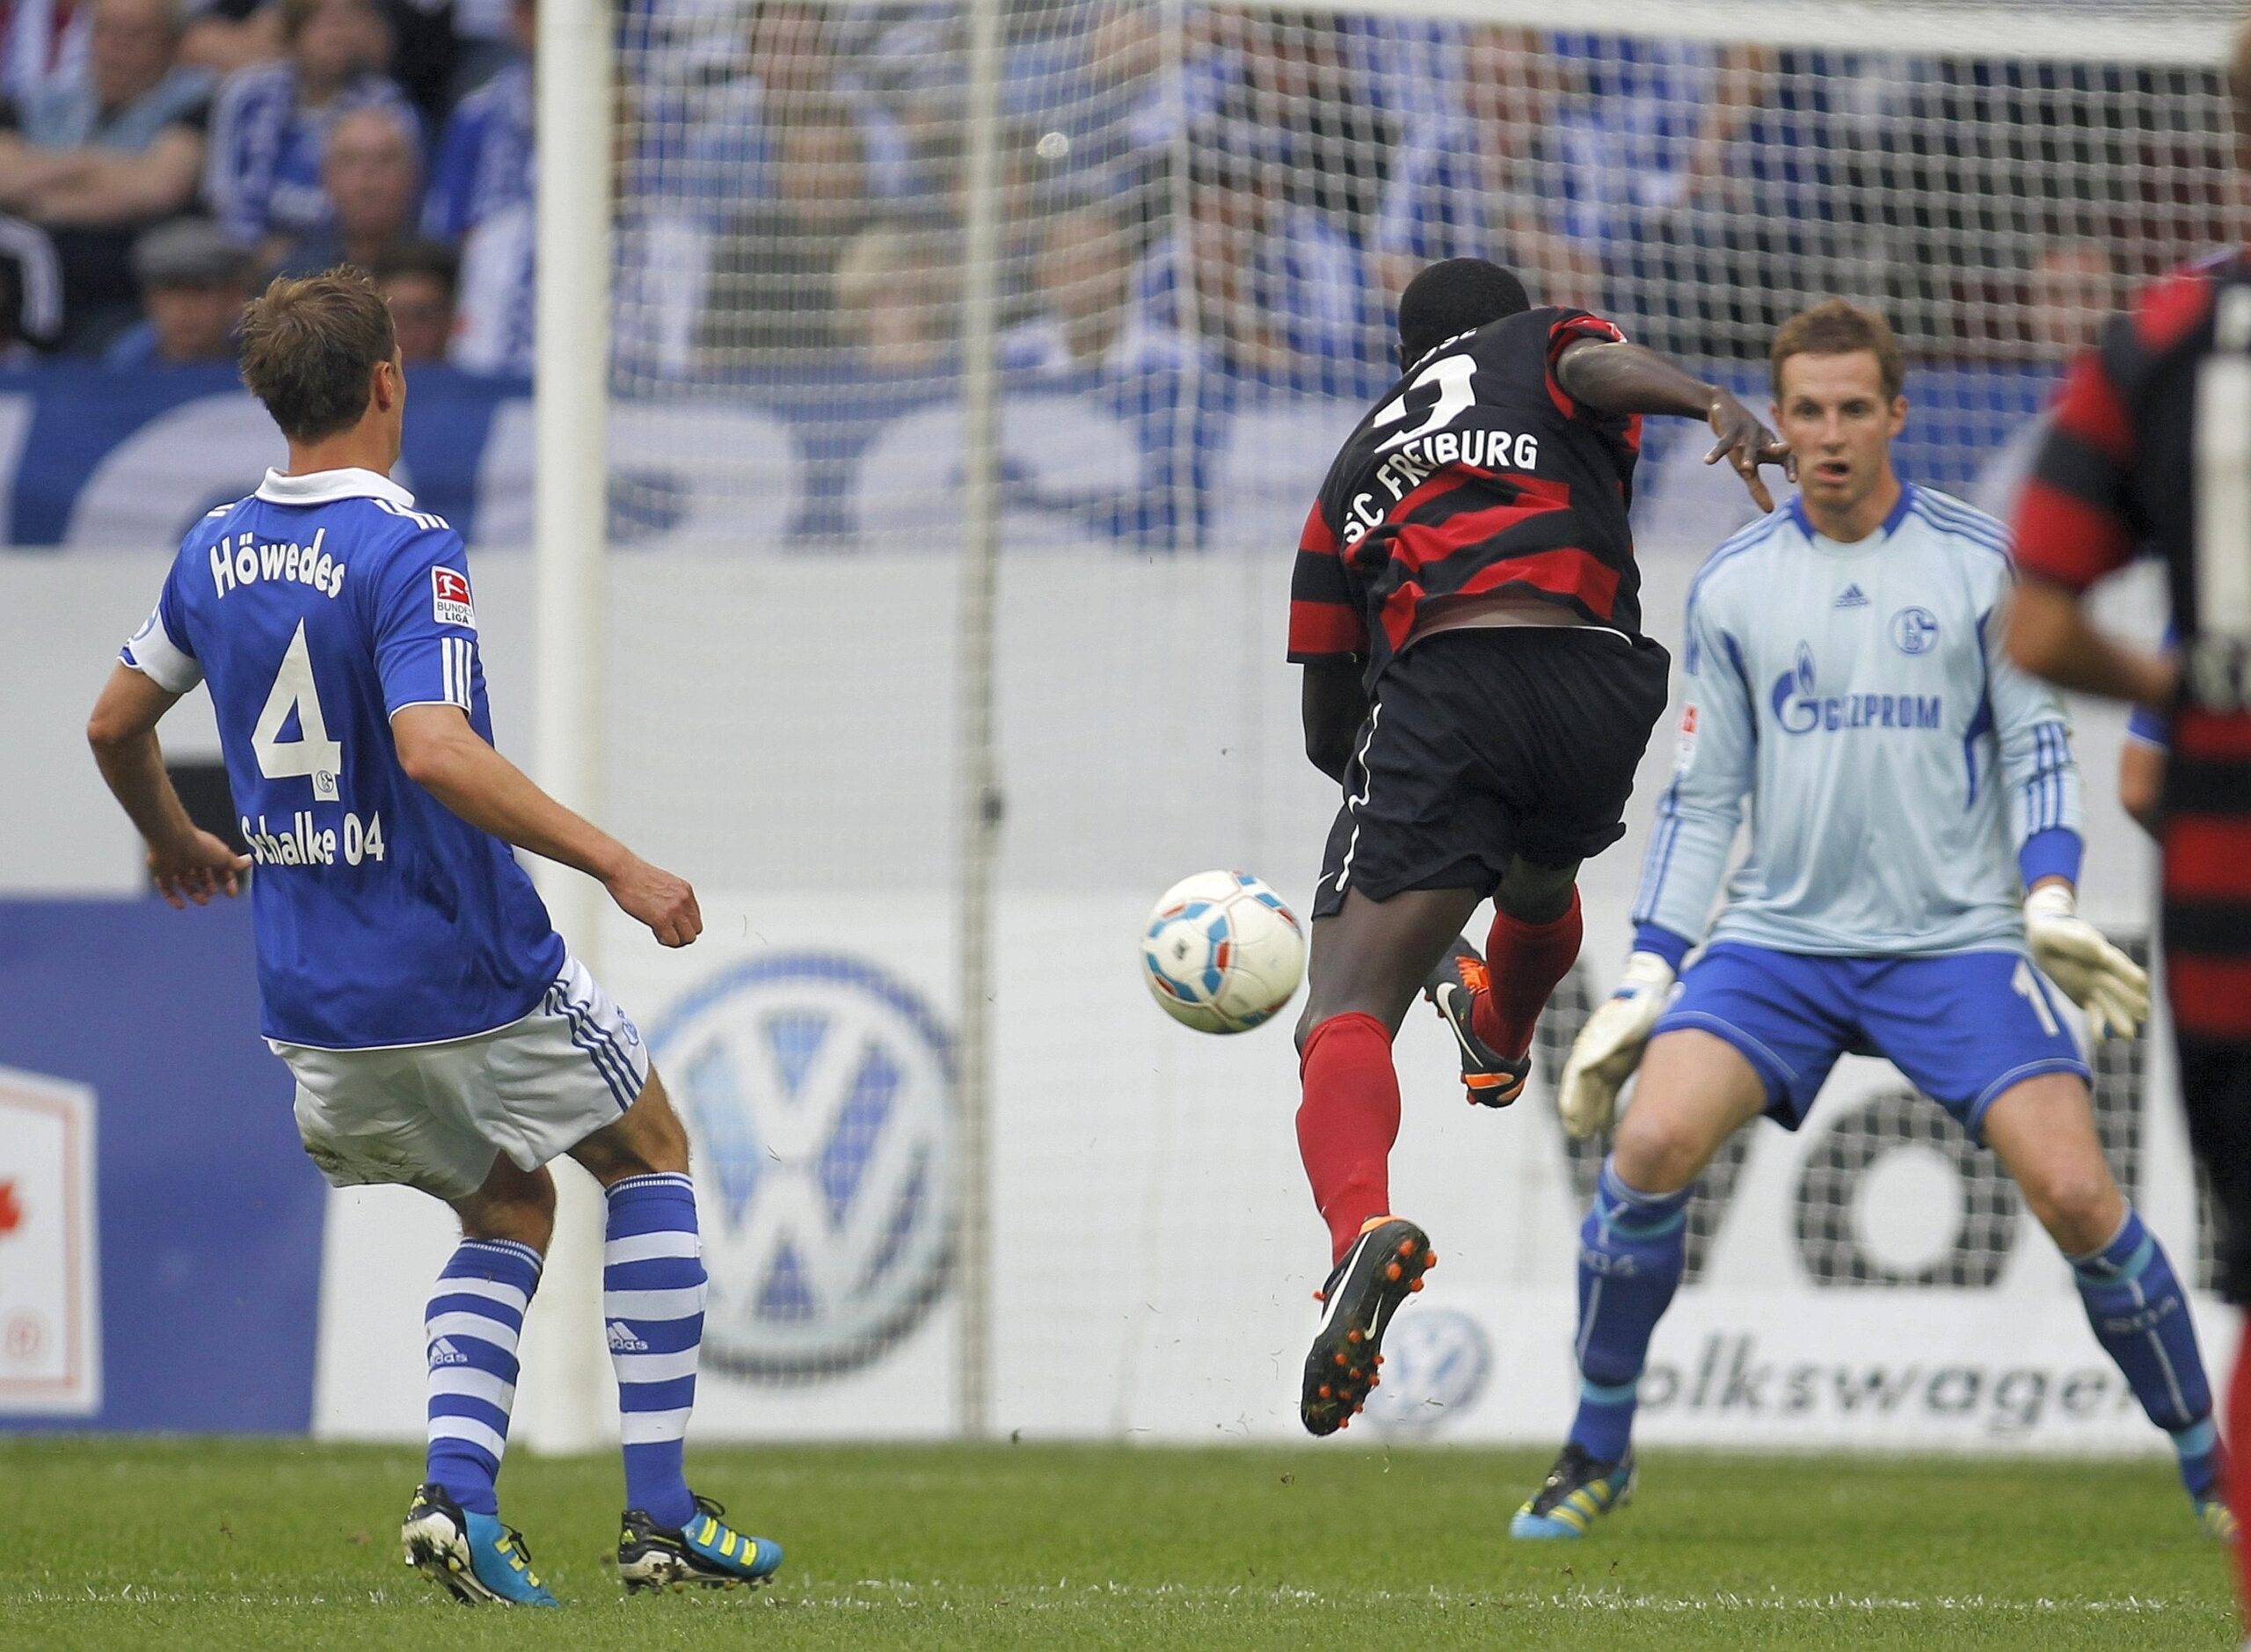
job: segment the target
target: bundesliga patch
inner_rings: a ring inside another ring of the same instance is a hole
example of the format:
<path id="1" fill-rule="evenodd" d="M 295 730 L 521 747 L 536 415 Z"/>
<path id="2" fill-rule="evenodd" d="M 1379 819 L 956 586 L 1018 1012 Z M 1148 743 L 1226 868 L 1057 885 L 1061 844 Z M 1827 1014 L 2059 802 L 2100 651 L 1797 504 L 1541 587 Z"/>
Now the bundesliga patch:
<path id="1" fill-rule="evenodd" d="M 1692 763 L 1694 753 L 1698 726 L 1698 707 L 1693 702 L 1685 707 L 1680 724 L 1676 755 L 1676 773 L 1685 772 Z"/>
<path id="2" fill-rule="evenodd" d="M 463 573 L 442 566 L 433 567 L 433 617 L 437 623 L 475 630 L 477 626 L 469 582 Z"/>

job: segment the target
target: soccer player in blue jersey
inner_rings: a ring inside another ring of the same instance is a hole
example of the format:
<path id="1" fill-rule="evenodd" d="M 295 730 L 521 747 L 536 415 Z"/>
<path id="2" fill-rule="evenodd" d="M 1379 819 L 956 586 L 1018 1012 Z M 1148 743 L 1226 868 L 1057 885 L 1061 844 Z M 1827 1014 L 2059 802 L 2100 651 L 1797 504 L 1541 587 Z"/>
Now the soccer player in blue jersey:
<path id="1" fill-rule="evenodd" d="M 2002 655 L 1996 611 L 2012 585 L 2011 552 L 1999 523 L 1942 494 L 1898 481 L 1888 452 L 1905 418 L 1899 348 L 1880 317 L 1834 299 L 1785 324 L 1772 348 L 1776 425 L 1796 455 L 1802 494 L 1720 548 L 1691 586 L 1684 659 L 1688 698 L 1675 778 L 1660 802 L 1635 909 L 1636 941 L 1617 993 L 1589 1018 L 1562 1075 L 1557 1102 L 1567 1130 L 1583 1138 L 1610 1127 L 1618 1088 L 1639 1062 L 1637 1095 L 1620 1120 L 1580 1236 L 1577 1413 L 1554 1470 L 1511 1524 L 1517 1538 L 1576 1538 L 1631 1490 L 1636 1388 L 1652 1332 L 1682 1276 L 1691 1185 L 1728 1137 L 1764 1113 L 1788 1129 L 1800 1124 L 1839 1055 L 1881 1052 L 2002 1160 L 2070 1263 L 2094 1335 L 2173 1445 L 2199 1523 L 2216 1537 L 2230 1534 L 2211 1397 L 2185 1296 L 2166 1254 L 2110 1176 L 2094 1130 L 2087 1067 L 2049 983 L 2080 1005 L 2095 1036 L 2132 1035 L 2147 1009 L 2146 977 L 2074 912 L 2080 789 L 2061 702 Z M 1706 933 L 1747 798 L 1751 848 Z"/>
<path id="2" fill-rule="evenodd" d="M 406 385 L 385 302 L 364 275 L 344 270 L 273 284 L 245 312 L 242 375 L 288 438 L 288 461 L 250 497 L 211 513 L 186 535 L 151 617 L 127 644 L 93 712 L 88 734 L 105 779 L 144 838 L 157 887 L 175 907 L 235 893 L 250 866 L 266 1037 L 297 1078 L 295 1116 L 309 1154 L 336 1186 L 401 1183 L 442 1198 L 458 1213 L 463 1239 L 439 1279 L 426 1317 L 428 1463 L 403 1527 L 407 1559 L 463 1599 L 551 1606 L 518 1533 L 499 1522 L 496 1488 L 516 1379 L 518 1337 L 551 1234 L 556 1195 L 546 1162 L 568 1153 L 604 1185 L 608 1206 L 603 1311 L 619 1389 L 628 1503 L 617 1562 L 627 1586 L 761 1583 L 781 1564 L 777 1545 L 731 1530 L 683 1479 L 682 1442 L 696 1385 L 705 1286 L 686 1139 L 632 1022 L 567 951 L 510 844 L 586 872 L 667 947 L 693 942 L 703 926 L 693 890 L 547 797 L 493 748 L 473 597 L 461 536 L 387 478 L 399 455 Z M 191 823 L 165 775 L 157 735 L 159 720 L 200 681 L 210 689 L 246 858 Z"/>

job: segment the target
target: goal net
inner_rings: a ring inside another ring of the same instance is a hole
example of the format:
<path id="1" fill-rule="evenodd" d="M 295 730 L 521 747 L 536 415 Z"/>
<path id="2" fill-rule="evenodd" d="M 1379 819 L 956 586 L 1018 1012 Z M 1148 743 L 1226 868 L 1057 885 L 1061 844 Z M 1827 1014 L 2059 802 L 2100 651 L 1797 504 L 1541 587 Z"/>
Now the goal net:
<path id="1" fill-rule="evenodd" d="M 1325 1248 L 1295 1161 L 1295 1064 L 1284 1024 L 1224 1040 L 1187 1034 L 1144 1001 L 1133 944 L 1155 892 L 1206 865 L 1257 870 L 1304 907 L 1336 790 L 1303 764 L 1282 639 L 1291 549 L 1334 447 L 1391 379 L 1395 298 L 1423 262 L 1474 253 L 1514 266 L 1538 302 L 1586 305 L 1758 399 L 1773 328 L 1832 293 L 1880 307 L 1909 353 L 1912 415 L 1897 458 L 1908 479 L 2004 506 L 2063 361 L 2134 284 L 2236 237 L 2221 68 L 2234 7 L 2196 1 L 1867 5 L 1650 0 L 1593 9 L 1476 0 L 1300 8 L 1010 0 L 999 11 L 996 113 L 978 110 L 971 6 L 632 0 L 618 20 L 611 597 L 616 616 L 609 794 L 625 831 L 696 875 L 711 928 L 698 948 L 662 957 L 619 929 L 609 965 L 695 1132 L 714 1299 L 702 1427 L 749 1433 L 942 1434 L 965 1426 L 1194 1439 L 1285 1433 Z M 1691 1277 L 1653 1357 L 1650 1426 L 1683 1438 L 2131 1446 L 2141 1440 L 2050 1248 L 1992 1161 L 1886 1066 L 1851 1059 L 1801 1132 L 1748 1132 L 1713 1167 L 1694 1219 Z M 1547 1439 L 1568 1416 L 1574 1233 L 1597 1157 L 1562 1140 L 1545 1094 L 1563 1042 L 1610 978 L 1664 752 L 1653 750 L 1623 844 L 1586 870 L 1589 955 L 1544 1032 L 1541 1083 L 1512 1113 L 1463 1108 L 1437 1026 L 1418 1014 L 1399 1041 L 1407 1105 L 1394 1195 L 1437 1234 L 1446 1265 L 1405 1317 L 1383 1427 Z M 1692 432 L 1652 420 L 1635 501 L 1651 631 L 1670 643 L 1696 562 L 1751 511 Z M 2202 1227 L 2160 1048 L 2103 1058 L 2099 1103 L 2113 1163 L 2178 1255 L 2196 1253 Z M 2117 725 L 2094 711 L 2079 723 L 2094 810 L 2087 906 L 2122 934 L 2144 932 L 2143 852 L 2105 797 Z M 965 534 L 966 353 L 988 269 L 999 381 L 997 549 Z M 1000 846 L 985 906 L 963 804 L 980 702 L 994 709 Z M 1816 1402 L 1722 1404 L 1736 1362 L 1808 1371 Z M 961 606 L 988 553 L 998 557 L 989 672 Z M 996 246 L 973 244 L 971 179 L 989 151 Z M 965 1172 L 968 1119 L 990 1122 L 989 1206 Z M 990 1081 L 965 1095 L 960 1055 L 974 1037 Z"/>

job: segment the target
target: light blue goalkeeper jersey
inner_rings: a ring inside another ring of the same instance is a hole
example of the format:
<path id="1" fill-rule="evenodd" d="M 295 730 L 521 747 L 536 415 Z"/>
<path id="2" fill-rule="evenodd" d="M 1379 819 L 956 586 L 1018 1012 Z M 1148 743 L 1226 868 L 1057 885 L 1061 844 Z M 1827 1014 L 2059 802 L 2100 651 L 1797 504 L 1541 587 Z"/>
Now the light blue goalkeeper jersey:
<path id="1" fill-rule="evenodd" d="M 1688 598 L 1684 666 L 1687 690 L 1675 777 L 1661 798 L 1635 910 L 1638 944 L 1679 961 L 1706 928 L 1747 804 L 1751 842 L 1708 938 L 1821 955 L 1917 955 L 2023 947 L 2022 887 L 2047 873 L 2078 876 L 2081 790 L 2060 700 L 2005 659 L 1996 614 L 2014 576 L 2006 531 L 1997 520 L 1941 492 L 1910 486 L 1883 527 L 1855 545 L 1817 535 L 1797 499 L 1723 543 L 1696 576 Z"/>

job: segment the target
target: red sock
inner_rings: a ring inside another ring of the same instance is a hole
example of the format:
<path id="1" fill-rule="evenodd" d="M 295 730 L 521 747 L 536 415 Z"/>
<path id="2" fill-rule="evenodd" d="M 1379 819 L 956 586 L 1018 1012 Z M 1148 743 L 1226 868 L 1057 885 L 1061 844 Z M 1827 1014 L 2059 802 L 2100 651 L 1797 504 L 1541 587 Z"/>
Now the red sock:
<path id="1" fill-rule="evenodd" d="M 1479 1039 L 1510 1060 L 1520 1059 L 1529 1049 L 1537 1019 L 1554 990 L 1577 957 L 1584 935 L 1578 891 L 1574 886 L 1569 908 L 1558 918 L 1542 925 L 1528 925 L 1497 910 L 1485 953 L 1490 989 L 1475 996 L 1471 1026 Z"/>
<path id="2" fill-rule="evenodd" d="M 1388 1213 L 1388 1154 L 1397 1136 L 1401 1116 L 1400 1090 L 1391 1058 L 1392 1037 L 1380 1022 L 1364 1013 L 1337 1015 L 1316 1024 L 1308 1037 L 1301 1059 L 1303 1101 L 1295 1118 L 1301 1157 L 1321 1214 L 1332 1233 L 1332 1262 L 1341 1259 L 1370 1217 Z"/>
<path id="3" fill-rule="evenodd" d="M 2240 1522 L 2251 1510 L 2251 1486 L 2238 1476 L 2251 1477 L 2251 1459 L 2244 1454 L 2251 1450 L 2251 1323 L 2247 1325 L 2233 1371 L 2227 1401 L 2222 1490 L 2232 1511 Z M 2251 1543 L 2240 1542 L 2233 1546 L 2239 1581 L 2239 1601 L 2246 1612 L 2247 1627 L 2251 1627 Z"/>

